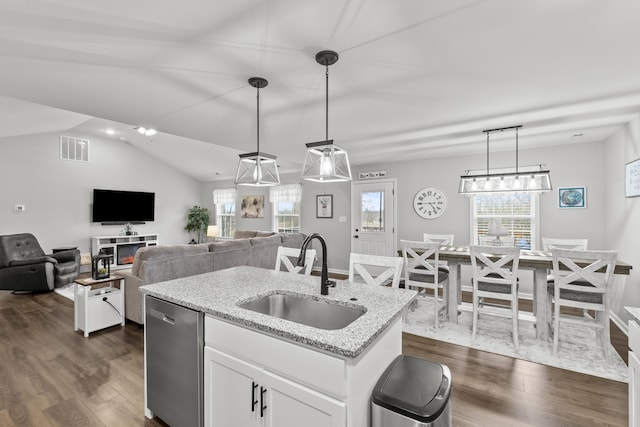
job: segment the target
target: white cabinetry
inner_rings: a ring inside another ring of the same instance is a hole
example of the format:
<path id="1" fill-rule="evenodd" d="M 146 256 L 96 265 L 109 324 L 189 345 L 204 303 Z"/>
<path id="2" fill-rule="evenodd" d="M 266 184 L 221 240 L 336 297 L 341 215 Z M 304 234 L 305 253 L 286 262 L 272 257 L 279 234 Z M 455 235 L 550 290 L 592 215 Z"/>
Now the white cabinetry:
<path id="1" fill-rule="evenodd" d="M 629 320 L 629 346 L 630 350 L 628 354 L 629 378 L 629 427 L 640 427 L 640 327 L 636 320 Z"/>
<path id="2" fill-rule="evenodd" d="M 91 238 L 91 251 L 94 255 L 101 252 L 105 254 L 112 255 L 112 262 L 110 266 L 111 270 L 118 269 L 127 268 L 132 264 L 135 253 L 139 248 L 158 245 L 159 238 L 159 234 L 137 234 L 139 235 L 119 236 L 99 236 Z"/>
<path id="3" fill-rule="evenodd" d="M 205 347 L 205 398 L 207 403 L 205 407 L 205 425 L 210 426 L 240 427 L 257 426 L 272 427 L 279 426 L 336 427 L 345 425 L 345 403 L 334 399 L 272 373 L 267 369 L 242 360 L 209 347 Z"/>
<path id="4" fill-rule="evenodd" d="M 399 316 L 358 358 L 344 358 L 211 317 L 205 316 L 204 393 L 205 426 L 238 427 L 256 426 L 265 427 L 364 427 L 370 425 L 369 412 L 369 398 L 376 381 L 388 365 L 401 351 L 401 320 Z"/>

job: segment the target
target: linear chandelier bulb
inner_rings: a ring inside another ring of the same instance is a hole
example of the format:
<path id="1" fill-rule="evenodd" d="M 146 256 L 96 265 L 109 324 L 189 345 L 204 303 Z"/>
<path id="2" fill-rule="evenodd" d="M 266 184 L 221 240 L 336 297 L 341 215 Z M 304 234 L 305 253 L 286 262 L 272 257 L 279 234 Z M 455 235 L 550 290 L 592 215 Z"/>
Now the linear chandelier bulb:
<path id="1" fill-rule="evenodd" d="M 516 190 L 517 189 L 521 188 L 520 176 L 516 176 L 514 182 L 513 186 Z"/>

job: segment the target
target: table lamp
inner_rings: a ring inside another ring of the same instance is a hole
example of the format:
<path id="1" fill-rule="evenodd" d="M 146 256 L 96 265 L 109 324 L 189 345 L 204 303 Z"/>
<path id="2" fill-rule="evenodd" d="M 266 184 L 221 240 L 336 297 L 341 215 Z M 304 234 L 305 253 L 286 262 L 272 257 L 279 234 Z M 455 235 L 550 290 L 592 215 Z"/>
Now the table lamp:
<path id="1" fill-rule="evenodd" d="M 217 225 L 209 225 L 207 229 L 207 236 L 213 238 L 214 242 L 215 241 L 218 235 L 218 229 Z"/>
<path id="2" fill-rule="evenodd" d="M 502 236 L 510 235 L 510 233 L 507 229 L 502 226 L 501 220 L 495 219 L 488 225 L 488 231 L 487 235 L 491 236 L 495 236 L 495 238 L 492 242 L 492 246 L 502 246 L 503 244 L 500 238 Z"/>

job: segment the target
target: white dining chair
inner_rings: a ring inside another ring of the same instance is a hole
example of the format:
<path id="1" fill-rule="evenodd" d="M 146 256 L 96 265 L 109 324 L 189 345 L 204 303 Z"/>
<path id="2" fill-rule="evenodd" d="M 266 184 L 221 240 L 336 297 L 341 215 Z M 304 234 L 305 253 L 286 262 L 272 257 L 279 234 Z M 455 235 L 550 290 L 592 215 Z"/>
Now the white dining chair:
<path id="1" fill-rule="evenodd" d="M 454 246 L 454 234 L 439 234 L 423 233 L 423 241 L 425 242 L 438 243 L 442 246 Z"/>
<path id="2" fill-rule="evenodd" d="M 350 253 L 349 272 L 349 282 L 354 283 L 361 281 L 371 285 L 386 285 L 390 284 L 392 288 L 398 288 L 403 266 L 403 258 L 355 253 Z"/>
<path id="3" fill-rule="evenodd" d="M 316 258 L 316 249 L 307 249 L 305 255 L 304 266 L 297 266 L 296 261 L 300 254 L 301 249 L 280 246 L 278 248 L 275 267 L 275 271 L 281 271 L 283 266 L 287 272 L 298 273 L 302 271 L 304 275 L 310 275 Z"/>
<path id="4" fill-rule="evenodd" d="M 478 241 L 480 246 L 491 246 L 506 247 L 515 246 L 515 237 L 510 235 L 504 236 L 495 236 L 483 235 L 478 237 Z"/>
<path id="5" fill-rule="evenodd" d="M 434 327 L 439 328 L 439 318 L 441 313 L 446 313 L 448 298 L 448 273 L 440 269 L 441 263 L 439 260 L 440 242 L 425 242 L 402 240 L 400 242 L 403 256 L 405 280 L 405 289 L 413 288 L 424 289 L 430 289 L 433 293 L 434 317 Z M 439 298 L 439 290 L 442 289 L 442 299 Z M 426 292 L 422 293 L 419 291 L 418 295 L 426 295 Z"/>
<path id="6" fill-rule="evenodd" d="M 553 248 L 563 249 L 580 250 L 587 250 L 588 239 L 575 239 L 553 238 L 541 237 L 543 250 L 549 252 Z"/>
<path id="7" fill-rule="evenodd" d="M 480 313 L 504 317 L 510 317 L 512 321 L 512 330 L 514 347 L 518 349 L 518 282 L 517 277 L 519 264 L 520 248 L 515 246 L 485 246 L 471 245 L 470 250 L 472 269 L 473 303 L 472 341 L 475 341 Z M 509 305 L 503 305 L 480 303 L 480 299 L 489 299 L 503 301 Z"/>
<path id="8" fill-rule="evenodd" d="M 617 251 L 586 251 L 552 248 L 554 285 L 548 285 L 549 308 L 553 306 L 553 333 L 554 339 L 553 352 L 557 352 L 558 348 L 561 323 L 576 324 L 596 328 L 605 359 L 608 359 L 610 338 L 609 331 L 609 319 L 608 292 L 610 288 L 617 257 Z M 565 312 L 561 313 L 561 307 L 570 307 L 581 309 L 581 315 L 577 316 Z M 586 316 L 586 310 L 593 310 L 596 317 Z"/>

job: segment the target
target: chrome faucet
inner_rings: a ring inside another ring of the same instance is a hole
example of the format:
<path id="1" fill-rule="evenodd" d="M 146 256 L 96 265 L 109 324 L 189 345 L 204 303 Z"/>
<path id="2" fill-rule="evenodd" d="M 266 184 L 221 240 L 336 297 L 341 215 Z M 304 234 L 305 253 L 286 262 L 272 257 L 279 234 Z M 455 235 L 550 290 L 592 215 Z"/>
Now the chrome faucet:
<path id="1" fill-rule="evenodd" d="M 309 244 L 313 239 L 317 239 L 320 241 L 322 248 L 322 259 L 321 282 L 321 295 L 328 295 L 328 287 L 332 287 L 335 286 L 336 282 L 328 279 L 327 260 L 327 252 L 326 243 L 323 237 L 319 233 L 314 233 L 307 237 L 304 241 L 301 248 L 300 254 L 297 261 L 297 266 L 304 266 L 304 262 L 307 248 Z"/>

